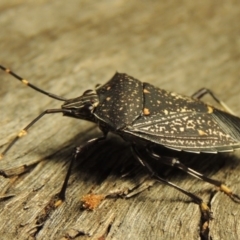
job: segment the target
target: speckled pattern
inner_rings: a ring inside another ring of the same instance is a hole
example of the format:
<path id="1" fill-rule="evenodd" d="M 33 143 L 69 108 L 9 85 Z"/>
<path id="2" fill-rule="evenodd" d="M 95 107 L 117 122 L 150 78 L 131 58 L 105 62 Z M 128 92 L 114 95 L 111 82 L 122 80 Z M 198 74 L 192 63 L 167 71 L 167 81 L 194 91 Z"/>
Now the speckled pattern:
<path id="1" fill-rule="evenodd" d="M 197 99 L 166 91 L 155 87 L 148 83 L 144 83 L 126 74 L 117 73 L 106 83 L 95 90 L 88 90 L 80 97 L 68 100 L 63 104 L 62 108 L 70 110 L 70 112 L 64 113 L 64 115 L 81 119 L 85 119 L 97 123 L 102 131 L 106 133 L 110 131 L 120 135 L 126 140 L 138 142 L 140 139 L 144 144 L 155 143 L 178 151 L 182 150 L 192 152 L 205 152 L 212 153 L 233 151 L 235 149 L 240 148 L 240 119 L 228 113 L 215 108 Z"/>
<path id="2" fill-rule="evenodd" d="M 231 151 L 240 147 L 240 119 L 206 104 L 200 100 L 159 89 L 148 83 L 143 83 L 136 79 L 125 74 L 116 73 L 111 80 L 97 90 L 99 97 L 99 104 L 93 114 L 103 122 L 111 127 L 113 132 L 117 131 L 126 138 L 133 136 L 151 142 L 170 148 L 177 150 L 183 150 L 193 152 L 209 152 L 211 153 Z"/>
<path id="3" fill-rule="evenodd" d="M 94 112 L 94 114 L 97 118 L 101 119 L 108 124 L 113 128 L 117 130 L 123 128 L 128 125 L 131 125 L 133 121 L 141 115 L 143 108 L 143 93 L 142 91 L 143 87 L 143 83 L 136 79 L 125 74 L 116 73 L 111 80 L 101 87 L 97 89 L 97 93 L 99 97 L 99 104 Z"/>
<path id="4" fill-rule="evenodd" d="M 182 150 L 194 152 L 227 152 L 240 147 L 240 119 L 206 104 L 199 100 L 194 99 L 190 97 L 184 96 L 157 88 L 147 83 L 144 83 L 144 104 L 143 109 L 148 109 L 149 113 L 148 116 L 144 114 L 135 121 L 133 122 L 132 126 L 127 127 L 124 131 L 133 135 L 164 146 L 178 150 Z"/>

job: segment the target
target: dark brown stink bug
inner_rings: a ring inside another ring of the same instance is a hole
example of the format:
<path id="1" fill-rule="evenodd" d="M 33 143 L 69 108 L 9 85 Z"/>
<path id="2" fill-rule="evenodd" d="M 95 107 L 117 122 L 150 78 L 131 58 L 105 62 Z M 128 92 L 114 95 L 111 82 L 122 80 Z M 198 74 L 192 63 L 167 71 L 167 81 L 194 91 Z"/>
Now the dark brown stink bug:
<path id="1" fill-rule="evenodd" d="M 26 126 L 7 147 L 0 157 L 3 157 L 16 141 L 27 133 L 28 129 L 46 114 L 61 113 L 65 116 L 87 120 L 96 123 L 102 132 L 103 136 L 89 141 L 84 145 L 76 148 L 71 161 L 66 177 L 59 195 L 60 199 L 64 201 L 67 184 L 73 164 L 77 157 L 86 149 L 102 140 L 104 140 L 109 132 L 119 135 L 126 141 L 130 142 L 134 157 L 148 170 L 152 177 L 160 181 L 177 189 L 191 198 L 199 205 L 205 219 L 210 219 L 210 211 L 207 205 L 203 203 L 201 198 L 160 177 L 155 171 L 149 162 L 149 159 L 155 159 L 164 164 L 178 168 L 191 175 L 214 185 L 235 200 L 239 200 L 240 198 L 221 182 L 207 177 L 200 173 L 186 166 L 177 159 L 160 155 L 154 151 L 155 147 L 160 146 L 178 151 L 183 151 L 195 153 L 208 153 L 229 152 L 240 148 L 240 118 L 234 116 L 226 106 L 208 89 L 201 89 L 190 97 L 188 97 L 160 89 L 148 83 L 142 82 L 126 74 L 116 73 L 108 82 L 94 90 L 88 90 L 84 92 L 82 96 L 72 99 L 68 99 L 46 92 L 25 80 L 7 68 L 0 66 L 1 69 L 35 90 L 55 99 L 64 102 L 60 109 L 48 109 L 44 111 Z M 209 94 L 226 110 L 224 111 L 215 108 L 199 100 L 204 94 Z M 4 176 L 3 170 L 0 174 Z"/>

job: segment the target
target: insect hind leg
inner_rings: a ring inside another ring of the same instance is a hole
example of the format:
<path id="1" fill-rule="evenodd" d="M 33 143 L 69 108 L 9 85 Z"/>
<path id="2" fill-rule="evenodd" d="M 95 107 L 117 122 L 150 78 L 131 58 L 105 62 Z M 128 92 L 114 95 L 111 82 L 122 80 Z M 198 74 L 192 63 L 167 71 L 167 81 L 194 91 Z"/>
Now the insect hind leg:
<path id="1" fill-rule="evenodd" d="M 222 182 L 221 181 L 209 178 L 202 174 L 188 167 L 181 162 L 176 158 L 167 157 L 163 156 L 163 157 L 153 152 L 152 149 L 147 149 L 147 151 L 151 157 L 166 165 L 170 166 L 175 167 L 185 172 L 190 175 L 209 183 L 219 188 L 219 190 L 223 192 L 229 196 L 234 201 L 239 203 L 240 201 L 240 197 L 236 194 L 234 194 L 230 188 L 229 188 Z"/>
<path id="2" fill-rule="evenodd" d="M 144 157 L 139 151 L 136 145 L 132 145 L 131 149 L 134 156 L 148 171 L 150 174 L 152 178 L 156 179 L 156 180 L 172 187 L 183 193 L 189 197 L 196 203 L 199 205 L 202 214 L 202 218 L 204 222 L 208 221 L 212 219 L 212 214 L 209 208 L 206 203 L 204 203 L 202 199 L 196 195 L 188 191 L 165 179 L 160 177 L 147 161 L 144 158 Z"/>
<path id="3" fill-rule="evenodd" d="M 193 94 L 192 95 L 193 98 L 200 99 L 205 95 L 208 94 L 220 105 L 222 106 L 225 111 L 233 115 L 235 115 L 233 111 L 222 101 L 218 98 L 216 96 L 212 91 L 206 88 L 202 88 L 200 89 L 196 92 Z"/>

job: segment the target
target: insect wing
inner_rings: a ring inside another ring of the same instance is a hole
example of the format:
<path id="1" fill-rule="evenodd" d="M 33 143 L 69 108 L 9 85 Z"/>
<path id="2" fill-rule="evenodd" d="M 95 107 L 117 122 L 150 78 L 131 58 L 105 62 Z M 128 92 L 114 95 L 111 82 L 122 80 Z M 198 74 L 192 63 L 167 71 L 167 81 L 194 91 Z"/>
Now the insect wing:
<path id="1" fill-rule="evenodd" d="M 193 152 L 224 152 L 231 151 L 236 148 L 240 148 L 240 142 L 235 139 L 226 131 L 222 128 L 211 114 L 187 113 L 183 113 L 181 114 L 174 114 L 160 119 L 158 115 L 152 116 L 148 118 L 148 120 L 140 118 L 134 123 L 132 127 L 125 129 L 124 132 L 135 136 L 167 147 L 176 150 L 183 150 Z"/>
<path id="2" fill-rule="evenodd" d="M 224 152 L 231 151 L 236 148 L 240 148 L 240 120 L 239 118 L 214 108 L 198 100 L 162 90 L 155 87 L 147 83 L 144 83 L 144 105 L 141 118 L 140 116 L 132 125 L 123 130 L 123 132 L 148 141 L 156 143 L 175 150 L 181 150 L 193 152 Z"/>
<path id="3" fill-rule="evenodd" d="M 222 129 L 233 138 L 237 142 L 240 144 L 240 118 L 238 117 L 222 111 L 216 110 L 214 110 L 213 115 L 214 118 Z"/>

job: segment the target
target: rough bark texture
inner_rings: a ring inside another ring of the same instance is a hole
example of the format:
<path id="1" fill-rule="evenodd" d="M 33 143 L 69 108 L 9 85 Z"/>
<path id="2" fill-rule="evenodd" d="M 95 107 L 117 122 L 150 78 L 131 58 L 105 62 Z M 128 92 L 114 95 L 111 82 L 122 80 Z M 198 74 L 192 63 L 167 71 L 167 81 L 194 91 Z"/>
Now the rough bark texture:
<path id="1" fill-rule="evenodd" d="M 43 89 L 69 98 L 81 95 L 84 90 L 93 88 L 98 83 L 105 83 L 116 71 L 125 72 L 143 81 L 149 82 L 161 88 L 190 95 L 202 87 L 210 88 L 239 116 L 240 68 L 240 4 L 236 1 L 189 1 L 129 1 L 123 0 L 79 1 L 13 0 L 0 2 L 0 48 L 1 64 L 10 68 Z M 16 175 L 9 178 L 1 177 L 0 227 L 1 239 L 160 239 L 200 239 L 201 218 L 199 207 L 183 194 L 167 186 L 148 180 L 147 174 L 135 161 L 127 144 L 111 135 L 106 143 L 100 144 L 81 157 L 71 176 L 65 202 L 54 209 L 51 204 L 54 196 L 61 188 L 73 148 L 100 134 L 99 130 L 92 124 L 74 119 L 64 118 L 59 114 L 47 115 L 33 127 L 27 136 L 20 140 L 0 162 L 0 169 Z M 17 132 L 45 109 L 60 107 L 61 103 L 25 87 L 3 71 L 0 75 L 0 135 L 1 152 Z M 168 179 L 203 198 L 205 202 L 210 203 L 214 218 L 210 224 L 209 239 L 240 239 L 240 205 L 230 200 L 226 195 L 218 192 L 210 185 L 178 171 L 164 168 L 160 170 Z M 214 178 L 221 179 L 237 193 L 240 193 L 239 177 L 240 173 L 240 156 L 237 152 L 233 154 L 207 155 L 181 154 L 180 158 L 186 160 L 190 166 Z M 117 190 L 134 194 L 128 199 L 118 197 L 105 199 L 97 208 L 91 211 L 81 209 L 80 198 L 88 193 L 105 194 Z M 130 171 L 126 177 L 120 176 Z M 149 186 L 149 190 L 141 191 Z"/>

